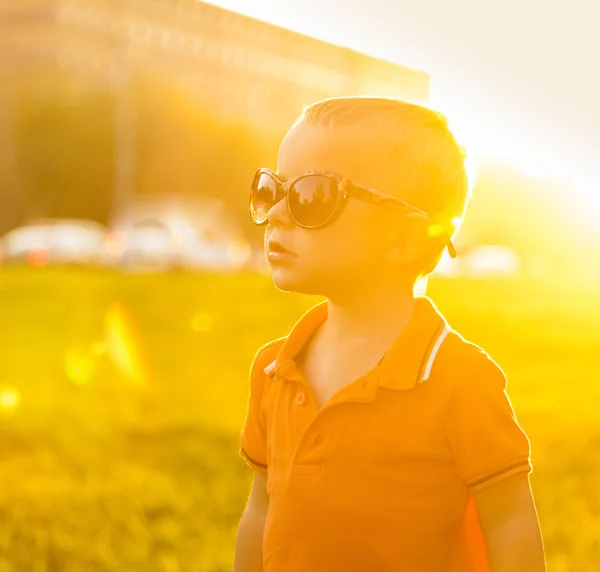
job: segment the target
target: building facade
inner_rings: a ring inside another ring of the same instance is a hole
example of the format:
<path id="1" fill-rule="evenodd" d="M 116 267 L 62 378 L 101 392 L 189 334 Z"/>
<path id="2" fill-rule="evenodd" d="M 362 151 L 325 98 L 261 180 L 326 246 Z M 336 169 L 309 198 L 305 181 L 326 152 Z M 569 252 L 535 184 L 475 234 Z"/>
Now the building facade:
<path id="1" fill-rule="evenodd" d="M 222 123 L 243 124 L 253 133 L 268 138 L 283 132 L 306 104 L 335 95 L 362 94 L 398 97 L 418 102 L 428 101 L 429 81 L 427 74 L 343 48 L 196 0 L 20 0 L 0 3 L 0 202 L 15 206 L 0 213 L 0 233 L 32 215 L 32 195 L 52 187 L 42 173 L 32 177 L 31 164 L 22 162 L 23 143 L 19 141 L 18 124 L 29 102 L 51 97 L 54 84 L 61 86 L 55 98 L 61 109 L 82 107 L 87 98 L 108 97 L 114 104 L 113 114 L 101 119 L 114 136 L 111 180 L 101 183 L 112 198 L 112 209 L 117 211 L 146 189 L 140 182 L 141 164 L 135 141 L 149 140 L 141 131 L 143 127 L 141 93 L 153 96 L 175 88 L 183 93 L 196 109 Z M 163 112 L 165 104 L 156 95 L 156 114 Z M 144 180 L 153 179 L 152 188 L 158 186 L 157 177 L 147 175 Z M 39 149 L 35 136 L 29 145 Z M 43 161 L 52 163 L 52 158 L 44 155 Z M 49 209 L 34 205 L 42 213 Z M 62 167 L 50 165 L 56 172 Z M 69 192 L 63 186 L 57 192 Z"/>
<path id="2" fill-rule="evenodd" d="M 196 0 L 22 0 L 1 7 L 3 64 L 13 76 L 55 66 L 69 73 L 76 74 L 90 83 L 118 86 L 137 75 L 186 86 L 219 113 L 252 120 L 260 116 L 260 123 L 287 124 L 304 104 L 326 97 L 343 94 L 363 94 L 393 96 L 421 102 L 428 100 L 429 82 L 426 74 L 321 41 Z"/>

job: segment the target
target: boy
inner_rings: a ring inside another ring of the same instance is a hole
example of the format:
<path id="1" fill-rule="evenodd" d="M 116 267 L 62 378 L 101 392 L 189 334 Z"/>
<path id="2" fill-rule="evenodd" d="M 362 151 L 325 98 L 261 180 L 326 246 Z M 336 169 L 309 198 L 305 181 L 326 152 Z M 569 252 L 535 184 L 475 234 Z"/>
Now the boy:
<path id="1" fill-rule="evenodd" d="M 396 572 L 542 572 L 545 568 L 540 531 L 527 475 L 531 471 L 529 442 L 517 423 L 506 393 L 504 373 L 482 350 L 454 333 L 429 299 L 413 295 L 416 280 L 433 272 L 446 246 L 454 254 L 451 240 L 463 215 L 470 191 L 463 155 L 442 116 L 424 107 L 385 98 L 347 97 L 322 101 L 307 107 L 280 144 L 277 173 L 260 168 L 252 184 L 251 213 L 255 224 L 266 224 L 265 248 L 276 288 L 324 296 L 326 300 L 304 315 L 286 338 L 272 342 L 257 352 L 252 368 L 248 414 L 241 441 L 241 455 L 255 472 L 254 484 L 238 529 L 234 572 Z"/>

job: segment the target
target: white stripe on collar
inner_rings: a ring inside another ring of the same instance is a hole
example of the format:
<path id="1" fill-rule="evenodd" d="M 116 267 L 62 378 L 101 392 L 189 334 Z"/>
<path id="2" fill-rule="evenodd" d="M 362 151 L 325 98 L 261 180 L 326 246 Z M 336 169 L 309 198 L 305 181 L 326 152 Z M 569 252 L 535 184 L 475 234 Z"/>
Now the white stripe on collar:
<path id="1" fill-rule="evenodd" d="M 271 374 L 274 369 L 276 364 L 276 360 L 275 360 L 265 368 L 264 367 L 264 372 L 267 376 Z"/>
<path id="2" fill-rule="evenodd" d="M 438 352 L 443 342 L 451 330 L 447 324 L 441 333 L 438 337 L 429 357 L 423 376 L 420 382 L 424 382 L 428 380 L 430 376 L 432 369 L 434 363 Z"/>

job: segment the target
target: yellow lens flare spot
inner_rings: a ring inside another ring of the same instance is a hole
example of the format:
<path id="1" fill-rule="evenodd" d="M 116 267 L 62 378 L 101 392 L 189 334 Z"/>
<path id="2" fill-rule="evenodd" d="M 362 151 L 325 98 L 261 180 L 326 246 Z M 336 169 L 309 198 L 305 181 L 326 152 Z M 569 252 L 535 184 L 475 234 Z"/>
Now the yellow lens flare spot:
<path id="1" fill-rule="evenodd" d="M 14 409 L 19 405 L 20 401 L 20 395 L 18 391 L 10 388 L 6 388 L 0 391 L 0 407 L 7 409 Z"/>
<path id="2" fill-rule="evenodd" d="M 70 381 L 78 385 L 83 385 L 89 382 L 93 377 L 95 370 L 95 365 L 93 359 L 88 355 L 73 349 L 66 352 L 64 366 L 67 377 Z"/>
<path id="3" fill-rule="evenodd" d="M 437 224 L 433 224 L 429 226 L 428 231 L 428 235 L 433 238 L 435 237 L 439 237 L 444 231 L 444 227 L 441 225 Z"/>
<path id="4" fill-rule="evenodd" d="M 138 386 L 145 385 L 147 381 L 147 369 L 144 364 L 142 352 L 133 320 L 122 302 L 114 302 L 107 310 L 105 316 L 105 340 L 104 344 L 107 353 L 116 368 L 124 377 L 128 381 Z"/>
<path id="5" fill-rule="evenodd" d="M 204 313 L 197 313 L 192 317 L 191 322 L 191 328 L 194 332 L 201 333 L 205 333 L 211 330 L 213 325 L 213 321 L 212 317 L 208 314 Z"/>
<path id="6" fill-rule="evenodd" d="M 8 388 L 0 390 L 0 407 L 4 409 L 15 409 L 19 404 L 21 399 L 18 391 L 14 389 Z"/>
<path id="7" fill-rule="evenodd" d="M 462 218 L 460 217 L 456 217 L 452 219 L 451 223 L 454 228 L 456 228 L 460 226 L 462 222 Z"/>

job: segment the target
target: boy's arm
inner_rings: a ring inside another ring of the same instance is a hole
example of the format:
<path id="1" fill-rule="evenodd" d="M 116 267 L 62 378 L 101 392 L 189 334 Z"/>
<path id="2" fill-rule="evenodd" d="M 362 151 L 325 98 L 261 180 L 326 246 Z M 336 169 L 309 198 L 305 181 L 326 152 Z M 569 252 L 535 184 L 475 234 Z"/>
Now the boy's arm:
<path id="1" fill-rule="evenodd" d="M 476 492 L 473 495 L 481 528 L 484 535 L 490 568 L 490 572 L 545 572 L 546 568 L 541 534 L 528 476 L 520 474 Z"/>
<path id="2" fill-rule="evenodd" d="M 263 560 L 262 547 L 264 530 L 269 503 L 269 497 L 267 491 L 267 472 L 255 471 L 254 480 L 247 505 L 241 519 L 237 536 L 234 561 L 234 572 L 263 572 Z"/>

